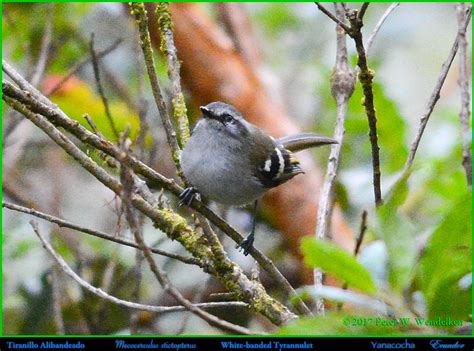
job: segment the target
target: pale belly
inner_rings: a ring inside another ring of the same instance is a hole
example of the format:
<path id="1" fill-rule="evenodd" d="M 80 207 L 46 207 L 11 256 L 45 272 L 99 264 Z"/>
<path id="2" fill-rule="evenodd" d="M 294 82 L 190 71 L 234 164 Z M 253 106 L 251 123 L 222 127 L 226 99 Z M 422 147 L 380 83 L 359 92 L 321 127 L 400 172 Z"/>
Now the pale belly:
<path id="1" fill-rule="evenodd" d="M 182 166 L 184 173 L 189 182 L 204 196 L 211 200 L 224 204 L 239 206 L 250 203 L 259 198 L 264 194 L 266 190 L 250 172 L 246 173 L 243 169 L 251 169 L 244 164 L 239 165 L 232 163 L 222 153 L 221 148 L 216 147 L 214 148 L 207 148 L 201 151 L 198 158 L 192 159 L 183 159 L 189 156 L 184 149 Z"/>

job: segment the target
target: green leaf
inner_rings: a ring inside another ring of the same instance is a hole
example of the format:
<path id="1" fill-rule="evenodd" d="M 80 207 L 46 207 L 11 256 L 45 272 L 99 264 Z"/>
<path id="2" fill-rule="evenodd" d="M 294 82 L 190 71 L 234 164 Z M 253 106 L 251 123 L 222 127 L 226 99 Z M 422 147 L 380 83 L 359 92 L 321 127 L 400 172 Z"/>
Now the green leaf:
<path id="1" fill-rule="evenodd" d="M 467 289 L 459 285 L 459 280 L 472 271 L 472 210 L 471 206 L 472 194 L 468 191 L 454 205 L 435 230 L 432 235 L 421 259 L 418 274 L 418 278 L 428 306 L 428 314 L 430 318 L 435 318 L 448 316 L 453 319 L 467 318 L 471 311 L 471 288 Z"/>
<path id="2" fill-rule="evenodd" d="M 388 279 L 391 286 L 396 292 L 401 293 L 411 279 L 416 258 L 415 241 L 415 229 L 410 220 L 400 213 L 400 206 L 404 204 L 409 193 L 408 180 L 410 173 L 407 173 L 404 177 L 396 182 L 385 199 L 385 203 L 377 208 L 377 220 L 373 230 L 377 237 L 381 238 L 386 244 L 388 251 Z"/>
<path id="3" fill-rule="evenodd" d="M 408 185 L 408 179 L 412 172 L 408 172 L 393 185 L 386 197 L 383 205 L 377 208 L 377 213 L 383 221 L 389 221 L 394 213 L 398 210 L 401 205 L 403 205 L 407 198 L 409 188 Z"/>
<path id="4" fill-rule="evenodd" d="M 302 239 L 302 249 L 304 256 L 305 263 L 309 266 L 314 268 L 318 267 L 340 279 L 347 282 L 350 287 L 358 289 L 364 292 L 372 294 L 376 292 L 376 287 L 368 271 L 351 255 L 342 249 L 327 241 L 321 240 L 317 240 L 312 237 L 307 237 Z"/>

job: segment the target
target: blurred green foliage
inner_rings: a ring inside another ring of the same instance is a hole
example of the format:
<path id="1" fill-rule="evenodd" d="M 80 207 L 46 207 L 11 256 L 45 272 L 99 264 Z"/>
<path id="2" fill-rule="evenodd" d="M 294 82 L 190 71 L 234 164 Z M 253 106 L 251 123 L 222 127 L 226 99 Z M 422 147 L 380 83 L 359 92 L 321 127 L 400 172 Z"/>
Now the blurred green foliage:
<path id="1" fill-rule="evenodd" d="M 295 15 L 290 4 L 280 3 L 269 3 L 253 16 L 262 26 L 269 36 L 275 38 L 285 31 L 296 29 L 302 25 L 299 17 Z"/>
<path id="2" fill-rule="evenodd" d="M 407 182 L 410 175 L 409 172 L 392 187 L 390 192 L 385 199 L 385 203 L 377 208 L 377 220 L 373 229 L 375 233 L 376 237 L 383 239 L 387 246 L 389 255 L 388 267 L 389 269 L 389 282 L 394 291 L 401 293 L 408 282 L 410 278 L 416 256 L 415 239 L 414 229 L 408 218 L 400 213 L 400 207 L 406 200 L 409 190 Z"/>
<path id="3" fill-rule="evenodd" d="M 302 251 L 304 255 L 305 262 L 309 267 L 316 268 L 320 268 L 326 272 L 332 274 L 337 277 L 346 282 L 353 288 L 357 289 L 370 294 L 376 291 L 375 285 L 368 271 L 351 255 L 331 242 L 323 240 L 317 240 L 312 237 L 307 237 L 302 240 Z"/>
<path id="4" fill-rule="evenodd" d="M 90 130 L 91 128 L 84 117 L 84 112 L 89 115 L 99 131 L 109 140 L 115 140 L 116 138 L 113 133 L 111 126 L 107 118 L 102 101 L 95 91 L 86 83 L 78 79 L 74 79 L 65 92 L 61 94 L 61 91 L 53 96 L 52 99 L 66 114 L 77 121 Z M 137 113 L 130 110 L 124 102 L 116 100 L 109 100 L 109 108 L 116 127 L 118 131 L 123 131 L 128 124 L 130 127 L 130 136 L 133 141 L 135 139 L 139 130 L 139 119 Z"/>
<path id="5" fill-rule="evenodd" d="M 394 101 L 386 95 L 384 88 L 377 80 L 376 75 L 373 86 L 374 102 L 377 114 L 377 131 L 380 150 L 381 173 L 385 175 L 397 172 L 402 168 L 408 154 L 406 133 L 407 125 L 406 121 L 400 113 Z M 369 164 L 371 160 L 370 142 L 368 136 L 368 123 L 364 108 L 362 104 L 363 92 L 359 82 L 357 82 L 353 95 L 349 101 L 345 124 L 346 133 L 343 146 L 342 167 L 347 168 L 359 167 L 363 164 Z M 333 134 L 336 104 L 330 92 L 329 79 L 322 82 L 316 94 L 321 98 L 321 115 L 334 117 L 321 119 L 315 129 L 325 134 Z M 326 71 L 326 77 L 330 77 L 330 72 Z"/>
<path id="6" fill-rule="evenodd" d="M 472 313 L 471 284 L 463 287 L 460 281 L 463 277 L 472 272 L 472 229 L 471 212 L 472 196 L 471 192 L 467 192 L 458 198 L 455 204 L 441 221 L 434 231 L 421 257 L 416 277 L 427 301 L 429 318 L 433 318 L 449 316 L 453 319 L 466 319 Z"/>

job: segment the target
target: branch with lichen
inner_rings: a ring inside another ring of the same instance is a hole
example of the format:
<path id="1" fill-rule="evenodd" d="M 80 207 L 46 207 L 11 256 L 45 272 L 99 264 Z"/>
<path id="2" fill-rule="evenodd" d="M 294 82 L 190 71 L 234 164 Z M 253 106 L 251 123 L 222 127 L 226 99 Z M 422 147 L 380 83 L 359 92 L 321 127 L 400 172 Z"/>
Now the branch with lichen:
<path id="1" fill-rule="evenodd" d="M 148 166 L 130 154 L 123 154 L 117 146 L 93 133 L 84 127 L 78 122 L 70 118 L 60 109 L 38 92 L 33 90 L 35 88 L 29 86 L 28 82 L 22 77 L 9 65 L 4 60 L 2 68 L 9 76 L 13 76 L 25 89 L 28 93 L 16 87 L 12 84 L 6 81 L 2 82 L 2 90 L 5 97 L 10 97 L 24 106 L 28 106 L 31 111 L 45 116 L 54 126 L 63 128 L 80 140 L 80 141 L 101 151 L 117 160 L 125 159 L 135 173 L 140 175 L 169 191 L 177 197 L 184 190 L 173 180 L 165 177 Z M 270 259 L 255 247 L 251 252 L 252 256 L 265 271 L 272 277 L 288 296 L 295 296 L 296 292 L 288 281 L 281 273 Z M 243 241 L 243 236 L 219 216 L 200 201 L 196 199 L 191 204 L 192 208 L 203 215 L 233 240 L 237 243 Z M 308 309 L 300 299 L 298 299 L 297 309 L 301 314 L 308 313 Z"/>
<path id="2" fill-rule="evenodd" d="M 171 83 L 173 111 L 173 115 L 178 127 L 178 134 L 182 147 L 185 145 L 190 136 L 189 124 L 184 96 L 182 92 L 180 77 L 180 64 L 177 55 L 177 50 L 174 42 L 173 25 L 169 8 L 169 3 L 165 2 L 159 2 L 156 7 L 156 13 L 158 20 L 158 24 L 161 34 L 161 44 L 160 49 L 167 59 L 168 73 Z"/>
<path id="3" fill-rule="evenodd" d="M 182 172 L 180 164 L 180 149 L 177 140 L 175 131 L 173 127 L 163 98 L 158 80 L 153 57 L 153 50 L 151 44 L 150 35 L 148 29 L 148 23 L 147 14 L 143 3 L 135 3 L 131 2 L 129 4 L 132 16 L 134 17 L 139 31 L 140 43 L 143 53 L 146 67 L 152 90 L 153 96 L 165 130 L 167 138 L 167 141 L 170 147 L 173 160 L 177 169 L 178 174 L 181 176 Z"/>
<path id="4" fill-rule="evenodd" d="M 184 146 L 190 136 L 188 119 L 186 113 L 186 107 L 180 81 L 180 64 L 177 55 L 177 50 L 174 43 L 173 24 L 168 2 L 159 2 L 156 7 L 156 15 L 159 29 L 161 33 L 161 42 L 160 49 L 167 58 L 168 74 L 172 84 L 174 118 L 177 121 L 181 145 Z M 225 233 L 231 237 L 235 242 L 241 242 L 241 235 L 231 228 L 228 224 L 206 208 L 203 208 L 204 212 L 192 206 L 198 212 L 197 216 L 202 225 L 204 233 L 207 236 L 214 254 L 223 256 L 224 252 L 218 238 L 210 226 L 205 221 L 210 220 Z M 252 255 L 261 266 L 270 273 L 280 284 L 286 293 L 291 296 L 296 296 L 295 291 L 287 281 L 276 268 L 272 262 L 259 251 L 255 250 Z M 311 312 L 301 299 L 297 298 L 296 309 L 299 313 L 311 315 Z M 186 180 L 183 174 L 178 172 L 178 174 L 186 185 Z"/>
<path id="5" fill-rule="evenodd" d="M 203 238 L 190 227 L 185 219 L 170 209 L 157 207 L 154 197 L 144 184 L 137 183 L 136 187 L 137 191 L 130 195 L 132 205 L 146 216 L 170 238 L 179 242 L 196 258 L 205 271 L 214 276 L 239 300 L 246 302 L 252 310 L 265 316 L 274 324 L 279 325 L 287 323 L 297 318 L 288 308 L 267 294 L 263 286 L 258 282 L 249 279 L 238 265 L 225 256 L 215 255 Z M 40 102 L 32 92 L 26 94 L 8 82 L 2 82 L 3 99 L 12 107 L 33 122 L 37 127 L 41 129 L 57 144 L 76 160 L 79 164 L 106 186 L 121 197 L 123 190 L 123 184 L 109 174 L 81 150 L 63 133 L 57 128 L 67 126 L 69 131 L 81 129 L 86 140 L 96 139 L 102 147 L 107 144 L 113 150 L 114 156 L 120 163 L 126 164 L 132 169 L 133 162 L 131 157 L 107 141 L 88 131 L 77 122 L 70 119 L 57 107 L 51 107 Z M 58 124 L 54 125 L 52 121 Z"/>
<path id="6" fill-rule="evenodd" d="M 161 42 L 160 49 L 167 59 L 168 75 L 171 81 L 173 112 L 174 118 L 178 126 L 178 130 L 181 143 L 181 146 L 184 146 L 190 137 L 189 124 L 187 116 L 187 111 L 184 98 L 181 87 L 180 76 L 180 64 L 177 55 L 177 50 L 174 43 L 173 26 L 168 2 L 159 2 L 156 7 L 156 15 L 159 29 L 161 33 Z M 226 254 L 218 237 L 209 224 L 205 217 L 198 213 L 197 214 L 198 219 L 201 224 L 203 231 L 213 255 L 221 261 L 226 259 Z M 179 175 L 184 183 L 188 185 L 183 173 Z"/>

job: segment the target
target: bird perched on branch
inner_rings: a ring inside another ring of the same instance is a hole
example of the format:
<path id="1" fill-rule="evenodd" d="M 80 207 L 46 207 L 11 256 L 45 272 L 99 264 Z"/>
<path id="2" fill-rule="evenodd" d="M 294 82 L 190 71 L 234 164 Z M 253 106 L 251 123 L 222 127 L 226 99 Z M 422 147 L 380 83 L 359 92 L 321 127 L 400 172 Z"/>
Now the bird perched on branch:
<path id="1" fill-rule="evenodd" d="M 237 246 L 243 249 L 244 255 L 248 255 L 253 245 L 256 220 L 256 214 L 258 199 L 268 190 L 284 183 L 299 174 L 304 173 L 293 153 L 308 148 L 337 143 L 334 139 L 311 133 L 306 133 L 275 139 L 254 125 L 246 121 L 238 110 L 231 105 L 220 102 L 214 102 L 201 107 L 202 117 L 196 125 L 190 138 L 182 151 L 181 164 L 185 176 L 192 186 L 184 190 L 180 196 L 180 205 L 190 205 L 197 193 L 211 200 L 224 204 L 238 206 L 254 203 L 252 227 L 250 235 Z"/>

